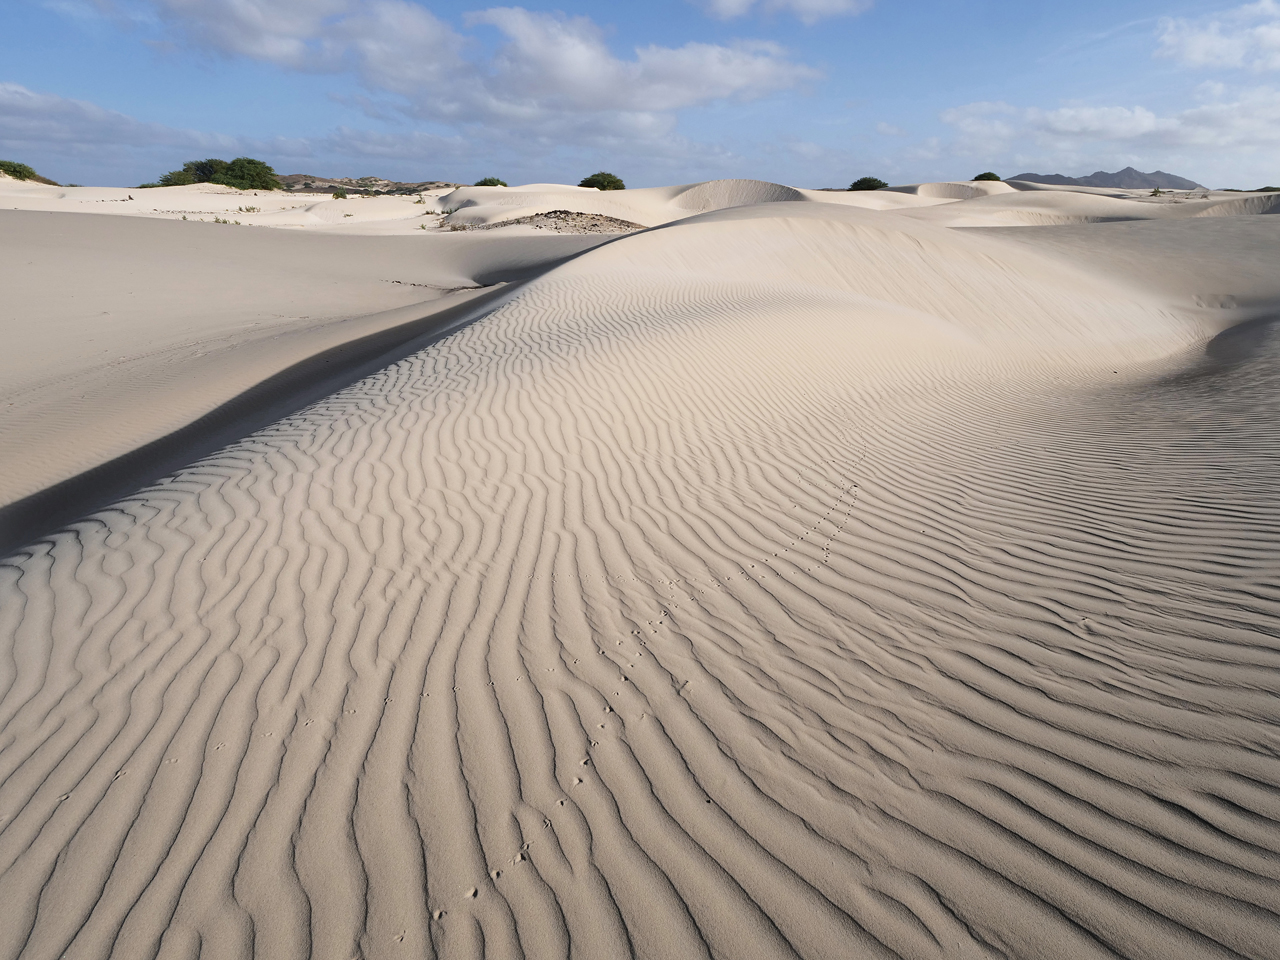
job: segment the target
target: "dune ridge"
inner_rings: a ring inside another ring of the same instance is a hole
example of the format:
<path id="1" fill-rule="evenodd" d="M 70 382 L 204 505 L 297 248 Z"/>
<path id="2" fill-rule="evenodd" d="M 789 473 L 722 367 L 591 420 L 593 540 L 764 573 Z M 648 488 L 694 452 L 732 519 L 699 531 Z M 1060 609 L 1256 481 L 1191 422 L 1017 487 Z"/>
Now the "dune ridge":
<path id="1" fill-rule="evenodd" d="M 0 561 L 0 956 L 407 957 L 1271 957 L 1280 952 L 1280 747 L 1273 704 L 1280 689 L 1280 489 L 1274 441 L 1276 346 L 1264 332 L 1223 363 L 1209 349 L 1235 308 L 1193 309 L 1194 270 L 1174 289 L 1095 269 L 1087 253 L 1034 232 L 958 231 L 880 211 L 790 199 L 705 213 L 599 246 L 526 282 L 480 320 Z M 1205 228 L 1225 259 L 1230 220 L 1161 222 L 1146 253 Z M 1274 276 L 1242 266 L 1236 286 L 1259 302 L 1280 298 Z"/>
<path id="2" fill-rule="evenodd" d="M 30 515 L 45 508 L 15 507 L 20 499 L 47 504 L 52 487 L 73 481 L 85 490 L 123 457 L 138 463 L 145 483 L 188 461 L 163 457 L 149 474 L 142 448 L 209 451 L 266 423 L 256 411 L 224 417 L 236 397 L 262 396 L 261 385 L 291 379 L 302 396 L 315 385 L 285 372 L 320 357 L 330 389 L 344 384 L 333 375 L 349 363 L 342 346 L 380 342 L 384 334 L 414 338 L 412 323 L 480 295 L 484 288 L 525 280 L 603 239 L 580 237 L 505 237 L 482 243 L 463 237 L 332 237 L 257 231 L 234 234 L 219 225 L 0 210 L 0 256 L 9 266 L 6 272 L 6 351 L 0 358 L 0 511 Z M 0 520 L 0 550 L 20 545 L 23 535 Z M 126 490 L 85 501 L 80 516 Z M 74 517 L 50 518 L 36 536 Z M 279 389 L 270 388 L 272 408 L 282 415 Z M 211 432 L 205 446 L 188 446 L 202 430 Z M 242 422 L 255 424 L 244 432 L 231 425 Z"/>
<path id="3" fill-rule="evenodd" d="M 765 181 L 734 179 L 661 187 L 607 191 L 557 184 L 529 184 L 510 187 L 443 187 L 413 195 L 336 198 L 325 192 L 309 194 L 286 191 L 247 191 L 211 184 L 146 189 L 56 187 L 0 178 L 0 207 L 22 210 L 216 222 L 221 225 L 349 235 L 402 236 L 438 233 L 460 227 L 499 227 L 513 235 L 534 233 L 531 219 L 560 210 L 651 227 L 715 210 L 773 202 L 806 202 L 899 212 L 950 226 L 1015 226 L 1256 214 L 1280 211 L 1276 195 L 1202 190 L 1151 197 L 1141 190 L 1067 186 L 1026 182 L 957 181 L 901 185 L 874 191 L 809 190 Z"/>

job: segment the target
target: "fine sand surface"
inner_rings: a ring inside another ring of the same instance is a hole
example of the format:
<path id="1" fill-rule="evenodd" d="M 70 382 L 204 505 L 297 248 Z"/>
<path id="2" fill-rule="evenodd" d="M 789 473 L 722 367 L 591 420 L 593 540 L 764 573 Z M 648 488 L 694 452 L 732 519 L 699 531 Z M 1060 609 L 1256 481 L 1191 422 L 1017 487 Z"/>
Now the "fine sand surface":
<path id="1" fill-rule="evenodd" d="M 14 545 L 5 525 L 5 507 L 178 430 L 282 370 L 320 352 L 378 334 L 389 334 L 384 350 L 430 329 L 430 319 L 510 280 L 522 279 L 603 239 L 582 237 L 495 237 L 487 243 L 461 236 L 348 237 L 247 230 L 207 223 L 176 223 L 140 218 L 0 210 L 0 249 L 5 295 L 0 311 L 6 349 L 0 356 L 0 546 Z M 147 482 L 191 458 L 144 477 Z"/>
<path id="2" fill-rule="evenodd" d="M 232 369 L 269 377 L 280 361 L 251 366 L 263 337 L 237 333 L 258 317 L 286 313 L 302 354 L 348 343 L 338 318 L 378 331 L 438 308 L 448 293 L 449 327 L 391 345 L 372 371 L 352 362 L 329 392 L 0 561 L 0 957 L 329 958 L 1273 958 L 1280 955 L 1280 348 L 1280 217 L 1241 213 L 1068 191 L 922 189 L 827 195 L 744 180 L 572 200 L 577 188 L 511 188 L 510 219 L 563 209 L 661 227 L 614 237 L 525 236 L 526 227 L 375 238 L 0 209 L 8 278 L 23 235 L 33 252 L 63 250 L 66 287 L 123 316 L 112 329 L 131 358 L 168 322 L 169 345 L 226 335 L 236 344 L 215 367 L 178 353 L 172 368 L 199 398 Z M 36 361 L 5 357 L 5 383 L 94 368 L 95 354 L 72 338 L 21 332 L 39 297 L 0 319 Z M 110 434 L 153 387 L 107 378 L 122 406 L 87 422 Z M 245 244 L 241 261 L 182 251 L 214 230 Z M 93 222 L 104 232 L 77 253 L 59 230 Z M 91 327 L 55 296 L 45 322 Z M 467 194 L 482 224 L 510 218 Z M 1121 203 L 1125 217 L 1095 217 L 1097 201 Z M 185 257 L 185 288 L 161 267 Z"/>

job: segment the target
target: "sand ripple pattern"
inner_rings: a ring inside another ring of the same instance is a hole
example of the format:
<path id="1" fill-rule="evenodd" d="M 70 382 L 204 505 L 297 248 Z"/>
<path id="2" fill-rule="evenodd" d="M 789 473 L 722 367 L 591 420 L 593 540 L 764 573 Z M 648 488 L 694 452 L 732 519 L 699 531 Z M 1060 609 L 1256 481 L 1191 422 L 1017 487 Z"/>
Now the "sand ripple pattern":
<path id="1" fill-rule="evenodd" d="M 1135 370 L 987 352 L 950 364 L 879 348 L 836 293 L 712 282 L 658 286 L 614 272 L 591 277 L 591 253 L 577 273 L 556 271 L 481 322 L 119 503 L 0 566 L 0 957 L 418 958 L 1280 957 L 1280 492 L 1274 393 L 1260 388 L 1277 358 L 1259 358 L 1230 397 L 1198 380 L 1158 379 Z"/>

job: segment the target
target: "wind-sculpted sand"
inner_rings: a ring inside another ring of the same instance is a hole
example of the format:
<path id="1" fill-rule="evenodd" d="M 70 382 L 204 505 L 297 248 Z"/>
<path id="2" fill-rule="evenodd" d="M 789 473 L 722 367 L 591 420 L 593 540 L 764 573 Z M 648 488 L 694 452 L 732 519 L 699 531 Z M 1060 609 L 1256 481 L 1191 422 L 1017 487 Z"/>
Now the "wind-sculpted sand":
<path id="1" fill-rule="evenodd" d="M 1235 272 L 1177 266 L 1167 248 L 1199 249 L 1202 228 L 1225 263 L 1233 236 L 1229 219 L 993 231 L 951 230 L 888 212 L 786 199 L 704 214 L 609 242 L 524 282 L 474 323 L 22 550 L 0 566 L 0 957 L 420 958 L 1273 957 L 1280 955 L 1280 484 L 1275 435 L 1279 354 L 1266 325 L 1280 288 L 1257 253 Z M 1280 218 L 1245 218 L 1244 246 L 1280 248 Z M 1145 277 L 1098 267 L 1109 244 L 1148 265 Z M 1168 292 L 1149 273 L 1160 268 L 1182 279 Z"/>

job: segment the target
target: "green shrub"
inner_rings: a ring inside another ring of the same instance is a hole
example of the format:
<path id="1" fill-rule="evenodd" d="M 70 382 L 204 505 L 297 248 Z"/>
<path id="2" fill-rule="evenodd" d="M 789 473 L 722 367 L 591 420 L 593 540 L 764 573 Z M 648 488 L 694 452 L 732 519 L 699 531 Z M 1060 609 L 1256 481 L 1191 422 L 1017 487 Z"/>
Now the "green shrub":
<path id="1" fill-rule="evenodd" d="M 28 165 L 11 161 L 0 160 L 0 171 L 18 180 L 24 180 L 35 179 L 38 175 L 35 170 Z"/>
<path id="2" fill-rule="evenodd" d="M 210 182 L 226 185 L 243 190 L 275 190 L 281 187 L 273 168 L 261 160 L 247 157 L 240 157 L 230 162 L 223 170 L 210 178 Z"/>
<path id="3" fill-rule="evenodd" d="M 348 199 L 348 194 L 346 190 L 342 188 L 338 188 L 333 191 L 332 196 L 333 199 Z"/>
<path id="4" fill-rule="evenodd" d="M 623 180 L 611 173 L 601 171 L 583 179 L 579 184 L 580 187 L 593 187 L 600 190 L 626 190 Z"/>
<path id="5" fill-rule="evenodd" d="M 158 186 L 175 186 L 190 185 L 197 182 L 194 175 L 190 172 L 184 169 L 184 170 L 171 171 L 163 175 L 158 182 Z"/>
<path id="6" fill-rule="evenodd" d="M 167 172 L 155 183 L 142 184 L 141 187 L 176 186 L 207 182 L 230 186 L 242 190 L 277 190 L 281 186 L 272 167 L 260 160 L 241 156 L 230 162 L 216 158 L 185 162 L 181 170 Z"/>
<path id="7" fill-rule="evenodd" d="M 509 186 L 506 182 L 496 177 L 486 177 L 476 182 L 474 185 L 480 187 L 493 187 L 498 186 L 505 187 Z"/>
<path id="8" fill-rule="evenodd" d="M 211 182 L 214 177 L 226 171 L 229 165 L 227 161 L 215 158 L 211 158 L 201 161 L 191 161 L 184 163 L 182 171 L 192 176 L 194 182 Z"/>
<path id="9" fill-rule="evenodd" d="M 974 177 L 972 181 L 993 181 L 998 182 L 1002 179 L 995 173 L 990 171 L 986 171 Z"/>
<path id="10" fill-rule="evenodd" d="M 886 182 L 877 178 L 869 176 L 864 176 L 853 182 L 848 189 L 850 191 L 861 191 L 876 190 L 884 188 L 888 186 Z"/>

